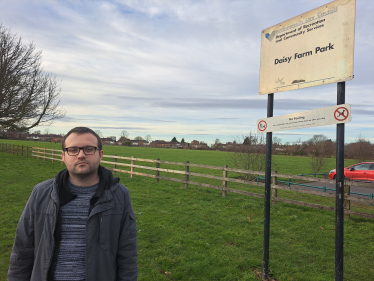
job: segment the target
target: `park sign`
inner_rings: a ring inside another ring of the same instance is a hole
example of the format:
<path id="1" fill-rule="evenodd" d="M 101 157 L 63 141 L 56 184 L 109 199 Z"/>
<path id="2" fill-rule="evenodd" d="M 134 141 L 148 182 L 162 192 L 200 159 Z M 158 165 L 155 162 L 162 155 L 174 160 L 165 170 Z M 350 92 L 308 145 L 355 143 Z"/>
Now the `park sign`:
<path id="1" fill-rule="evenodd" d="M 349 104 L 343 104 L 339 105 L 328 107 L 312 110 L 284 115 L 273 117 L 265 118 L 257 120 L 257 133 L 265 133 L 286 130 L 314 127 L 327 125 L 336 124 L 346 123 L 351 121 L 351 108 Z"/>
<path id="2" fill-rule="evenodd" d="M 259 93 L 261 95 L 298 89 L 315 86 L 352 80 L 353 76 L 353 69 L 355 14 L 356 0 L 337 0 L 266 29 L 262 31 Z"/>

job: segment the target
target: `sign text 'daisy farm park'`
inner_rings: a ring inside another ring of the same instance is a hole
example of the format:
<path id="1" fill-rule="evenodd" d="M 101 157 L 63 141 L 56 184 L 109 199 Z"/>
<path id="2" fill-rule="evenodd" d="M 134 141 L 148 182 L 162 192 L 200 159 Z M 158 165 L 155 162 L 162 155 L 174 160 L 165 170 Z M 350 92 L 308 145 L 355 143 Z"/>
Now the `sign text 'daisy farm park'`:
<path id="1" fill-rule="evenodd" d="M 326 84 L 351 80 L 353 76 L 354 25 L 355 13 L 355 0 L 337 0 L 266 29 L 262 31 L 261 48 L 260 83 L 259 88 L 259 94 L 267 94 L 292 90 Z"/>

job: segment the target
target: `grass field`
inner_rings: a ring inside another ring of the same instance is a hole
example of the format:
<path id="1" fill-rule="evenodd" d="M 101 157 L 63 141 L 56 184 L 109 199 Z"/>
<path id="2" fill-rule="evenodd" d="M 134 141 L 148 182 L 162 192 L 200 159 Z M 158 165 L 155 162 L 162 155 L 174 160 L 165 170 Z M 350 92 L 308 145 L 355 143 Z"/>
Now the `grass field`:
<path id="1" fill-rule="evenodd" d="M 230 168 L 231 161 L 229 153 L 220 151 L 188 150 L 176 149 L 145 148 L 121 146 L 111 146 L 107 145 L 103 147 L 104 155 L 114 155 L 130 157 L 133 156 L 137 158 L 150 159 L 155 159 L 159 158 L 163 161 L 168 161 L 183 162 L 188 161 L 191 163 L 217 166 L 228 165 Z M 272 169 L 284 174 L 309 174 L 313 173 L 308 157 L 300 156 L 293 156 L 273 155 Z M 61 143 L 54 143 L 30 141 L 26 141 L 8 140 L 0 139 L 0 143 L 14 144 L 28 146 L 52 148 L 61 150 Z M 321 172 L 329 172 L 330 170 L 335 168 L 335 158 L 328 158 Z M 345 159 L 345 166 L 348 166 L 357 163 L 357 160 L 351 159 Z"/>
<path id="2" fill-rule="evenodd" d="M 134 209 L 137 215 L 139 266 L 139 280 L 257 280 L 256 271 L 261 272 L 262 265 L 263 217 L 263 199 L 228 193 L 227 197 L 222 197 L 220 191 L 191 186 L 187 191 L 181 184 L 161 180 L 158 184 L 152 179 L 136 176 L 132 178 L 126 174 L 116 174 L 130 190 Z M 278 280 L 334 280 L 335 213 L 281 203 L 277 203 L 271 207 L 270 260 L 270 273 Z M 53 163 L 0 152 L 0 190 L 2 195 L 0 199 L 0 280 L 5 280 L 17 222 L 34 185 L 53 176 L 64 167 L 59 163 Z M 345 222 L 344 269 L 344 280 L 374 280 L 373 255 L 374 220 L 353 217 Z M 220 166 L 230 163 L 227 153 L 221 152 L 121 147 L 105 147 L 105 154 L 128 156 L 151 159 L 157 159 Z M 278 172 L 289 174 L 311 173 L 307 157 L 294 157 L 276 156 L 274 161 L 279 165 Z M 35 146 L 60 148 L 60 145 L 42 143 Z M 326 170 L 334 168 L 336 159 L 329 159 L 331 167 Z M 346 165 L 356 161 L 347 159 Z M 29 141 L 23 145 L 30 145 Z"/>

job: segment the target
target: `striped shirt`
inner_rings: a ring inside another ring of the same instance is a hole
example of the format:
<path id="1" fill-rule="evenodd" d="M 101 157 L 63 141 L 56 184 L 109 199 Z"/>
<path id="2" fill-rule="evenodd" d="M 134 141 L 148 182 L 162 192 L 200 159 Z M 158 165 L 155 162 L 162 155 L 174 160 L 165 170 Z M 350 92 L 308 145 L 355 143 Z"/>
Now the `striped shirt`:
<path id="1" fill-rule="evenodd" d="M 61 238 L 60 249 L 58 253 L 56 266 L 54 274 L 54 280 L 59 281 L 84 281 L 86 276 L 85 262 L 86 246 L 86 238 L 85 234 L 86 226 L 90 204 L 90 200 L 94 194 L 98 186 L 98 184 L 86 187 L 80 187 L 69 183 L 70 191 L 78 197 L 61 207 Z"/>

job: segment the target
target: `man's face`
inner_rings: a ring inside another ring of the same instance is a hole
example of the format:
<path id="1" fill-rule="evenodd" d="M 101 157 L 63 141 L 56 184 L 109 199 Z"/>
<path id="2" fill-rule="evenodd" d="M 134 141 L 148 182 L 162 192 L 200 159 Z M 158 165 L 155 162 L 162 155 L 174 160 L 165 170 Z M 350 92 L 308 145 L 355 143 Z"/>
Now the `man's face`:
<path id="1" fill-rule="evenodd" d="M 70 156 L 67 152 L 62 152 L 62 159 L 65 164 L 68 171 L 71 176 L 81 179 L 87 179 L 91 177 L 97 176 L 97 171 L 101 160 L 103 155 L 103 151 L 96 150 L 93 155 L 86 155 L 81 149 L 78 155 L 74 156 Z M 98 147 L 98 142 L 96 138 L 93 134 L 89 133 L 80 134 L 72 133 L 66 138 L 65 143 L 65 148 L 74 147 L 82 147 L 91 146 Z"/>

